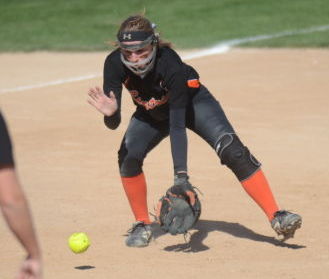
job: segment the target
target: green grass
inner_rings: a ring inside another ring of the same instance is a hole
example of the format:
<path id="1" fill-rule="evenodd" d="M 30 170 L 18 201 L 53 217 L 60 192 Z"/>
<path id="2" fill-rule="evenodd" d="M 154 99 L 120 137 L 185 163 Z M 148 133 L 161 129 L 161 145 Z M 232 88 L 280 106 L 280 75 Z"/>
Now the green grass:
<path id="1" fill-rule="evenodd" d="M 115 39 L 115 33 L 121 21 L 130 14 L 134 14 L 146 10 L 146 16 L 156 23 L 161 34 L 164 38 L 173 42 L 177 48 L 194 48 L 208 46 L 224 40 L 276 33 L 288 30 L 297 30 L 317 26 L 329 25 L 329 6 L 327 0 L 191 0 L 174 0 L 170 1 L 158 0 L 36 0 L 0 0 L 0 51 L 32 51 L 36 50 L 83 51 L 91 51 L 108 49 L 106 42 Z M 290 36 L 246 44 L 248 46 L 271 47 L 329 47 L 329 41 L 328 31 L 307 34 Z"/>

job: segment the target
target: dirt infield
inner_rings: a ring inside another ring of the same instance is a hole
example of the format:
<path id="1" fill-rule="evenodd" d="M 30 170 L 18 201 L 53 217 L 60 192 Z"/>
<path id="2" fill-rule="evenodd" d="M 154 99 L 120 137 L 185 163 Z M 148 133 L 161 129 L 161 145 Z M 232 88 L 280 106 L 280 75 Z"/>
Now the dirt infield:
<path id="1" fill-rule="evenodd" d="M 256 279 L 329 278 L 329 219 L 328 215 L 329 181 L 329 108 L 329 50 L 281 50 L 233 49 L 229 53 L 187 61 L 198 69 L 202 81 L 220 101 L 240 137 L 262 163 L 280 207 L 301 213 L 304 226 L 284 245 L 274 239 L 274 234 L 264 214 L 248 196 L 229 170 L 220 165 L 215 153 L 196 135 L 189 133 L 189 165 L 191 181 L 201 189 L 203 209 L 200 221 L 192 232 L 190 243 L 185 243 L 183 236 L 164 235 L 155 227 L 156 238 L 146 249 L 127 248 L 124 243 L 126 231 L 134 221 L 120 182 L 117 163 L 117 150 L 134 107 L 126 91 L 124 95 L 123 122 L 116 131 L 109 131 L 102 122 L 102 117 L 86 103 L 88 87 L 102 84 L 102 77 L 33 89 L 0 93 L 0 106 L 7 120 L 14 141 L 16 159 L 21 180 L 30 202 L 44 255 L 45 279 L 86 278 L 121 278 L 206 279 L 211 278 Z M 81 76 L 101 73 L 106 53 L 78 53 L 72 54 L 33 53 L 29 54 L 0 54 L 0 90 Z M 157 200 L 172 181 L 172 160 L 167 139 L 146 158 L 144 169 L 148 183 L 149 209 L 152 213 Z M 0 217 L 0 279 L 13 278 L 24 253 Z M 84 231 L 90 236 L 92 244 L 87 253 L 75 255 L 68 249 L 67 240 L 70 233 Z"/>

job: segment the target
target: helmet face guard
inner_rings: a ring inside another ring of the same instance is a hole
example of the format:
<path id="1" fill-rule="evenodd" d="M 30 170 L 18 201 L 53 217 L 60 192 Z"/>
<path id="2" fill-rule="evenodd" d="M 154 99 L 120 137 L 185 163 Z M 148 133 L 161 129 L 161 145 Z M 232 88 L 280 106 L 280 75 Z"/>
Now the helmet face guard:
<path id="1" fill-rule="evenodd" d="M 137 75 L 142 76 L 140 77 L 144 78 L 148 72 L 152 70 L 155 62 L 156 51 L 157 49 L 156 45 L 154 45 L 152 50 L 148 57 L 138 62 L 129 62 L 121 52 L 121 60 L 127 68 Z"/>
<path id="2" fill-rule="evenodd" d="M 118 42 L 120 49 L 131 51 L 136 51 L 145 47 L 149 45 L 153 45 L 153 48 L 149 55 L 144 59 L 138 62 L 131 62 L 127 60 L 123 53 L 121 53 L 121 60 L 127 68 L 131 70 L 134 73 L 142 78 L 144 78 L 148 72 L 152 70 L 155 62 L 155 58 L 157 50 L 157 38 L 153 32 L 134 31 L 132 32 L 123 32 L 117 34 Z M 125 42 L 131 42 L 133 41 L 137 41 L 141 42 L 137 44 L 125 44 Z"/>

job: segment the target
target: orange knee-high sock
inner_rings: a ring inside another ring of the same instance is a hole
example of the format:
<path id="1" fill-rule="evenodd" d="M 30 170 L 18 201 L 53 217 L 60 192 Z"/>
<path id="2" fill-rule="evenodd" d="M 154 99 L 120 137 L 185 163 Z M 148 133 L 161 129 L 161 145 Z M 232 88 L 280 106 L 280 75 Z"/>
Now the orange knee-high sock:
<path id="1" fill-rule="evenodd" d="M 151 223 L 149 218 L 147 202 L 147 189 L 145 177 L 143 173 L 133 177 L 121 177 L 122 182 L 124 189 L 132 210 L 134 214 L 136 221 L 143 221 L 146 225 Z"/>
<path id="2" fill-rule="evenodd" d="M 265 213 L 270 221 L 273 219 L 273 215 L 278 209 L 278 207 L 275 200 L 267 180 L 262 171 L 263 170 L 259 170 L 247 179 L 241 182 L 244 189 L 262 209 Z"/>

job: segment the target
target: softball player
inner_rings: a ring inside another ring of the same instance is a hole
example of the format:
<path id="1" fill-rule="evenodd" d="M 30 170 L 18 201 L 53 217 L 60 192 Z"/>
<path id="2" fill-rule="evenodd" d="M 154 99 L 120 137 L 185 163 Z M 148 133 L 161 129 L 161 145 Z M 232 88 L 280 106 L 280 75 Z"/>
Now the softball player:
<path id="1" fill-rule="evenodd" d="M 32 219 L 26 198 L 20 186 L 17 175 L 15 171 L 15 166 L 12 151 L 12 146 L 9 134 L 3 117 L 0 111 L 0 207 L 9 227 L 25 249 L 27 253 L 27 257 L 22 264 L 17 277 L 19 279 L 31 278 L 32 279 L 41 279 L 42 275 L 41 254 L 32 223 Z"/>
<path id="2" fill-rule="evenodd" d="M 186 128 L 190 129 L 201 137 L 213 148 L 220 158 L 222 164 L 231 169 L 246 191 L 262 209 L 265 213 L 275 231 L 285 239 L 293 236 L 295 231 L 301 224 L 301 217 L 296 214 L 279 209 L 259 163 L 239 138 L 227 118 L 219 103 L 200 81 L 198 73 L 190 66 L 184 63 L 175 51 L 171 48 L 170 43 L 163 42 L 155 32 L 154 27 L 150 21 L 143 16 L 138 15 L 129 17 L 121 24 L 117 34 L 117 49 L 110 53 L 104 63 L 104 80 L 103 89 L 96 87 L 89 90 L 88 102 L 103 114 L 105 125 L 110 129 L 116 129 L 120 122 L 122 84 L 128 90 L 137 109 L 132 116 L 118 153 L 119 167 L 123 186 L 136 220 L 131 229 L 125 245 L 136 247 L 148 246 L 152 234 L 147 204 L 147 187 L 142 167 L 145 156 L 169 134 L 174 168 L 174 185 L 183 185 L 188 179 L 187 156 L 187 143 Z"/>

